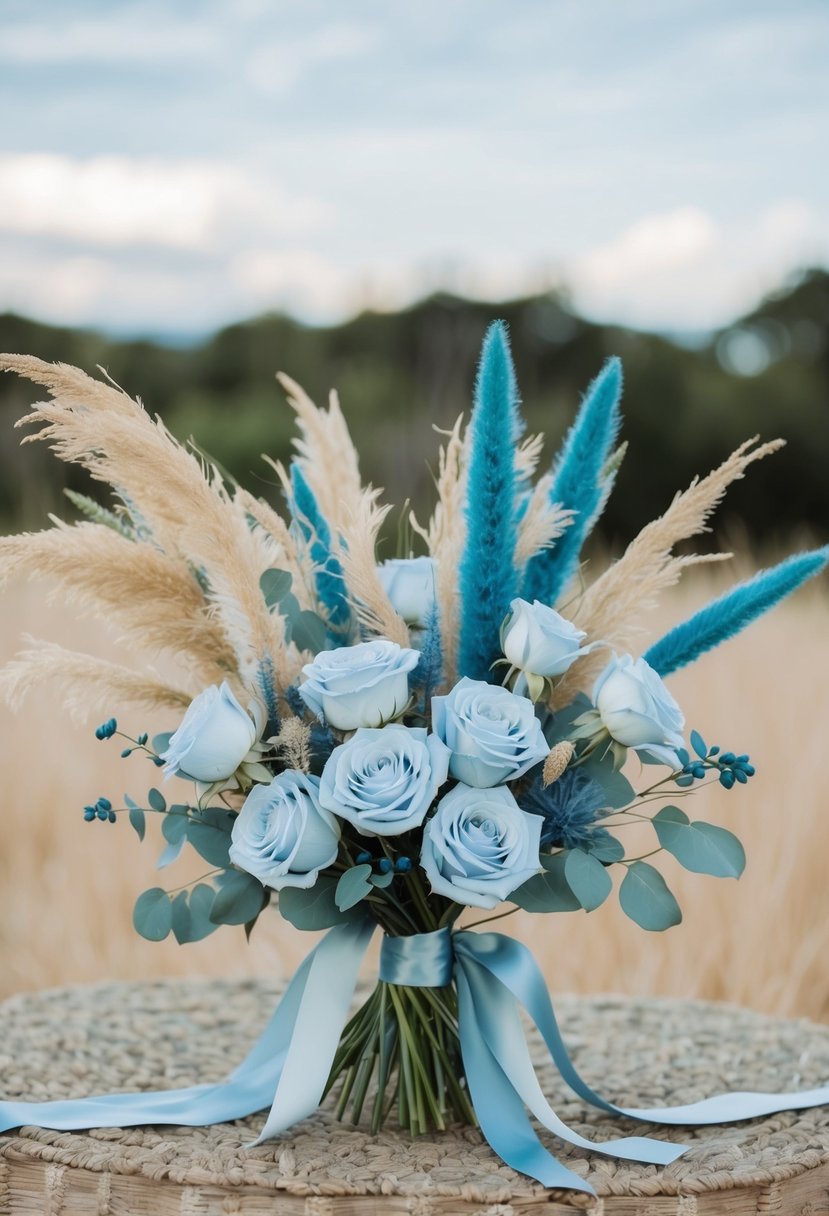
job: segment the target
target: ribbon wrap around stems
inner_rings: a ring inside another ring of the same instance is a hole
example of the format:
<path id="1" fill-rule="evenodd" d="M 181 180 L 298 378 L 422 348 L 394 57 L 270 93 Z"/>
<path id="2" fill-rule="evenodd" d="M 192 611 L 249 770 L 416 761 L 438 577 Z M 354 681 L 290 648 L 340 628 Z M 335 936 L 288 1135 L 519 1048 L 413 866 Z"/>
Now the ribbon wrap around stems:
<path id="1" fill-rule="evenodd" d="M 558 1137 L 581 1148 L 631 1160 L 665 1165 L 685 1152 L 687 1147 L 642 1136 L 599 1142 L 588 1140 L 559 1120 L 540 1089 L 521 1021 L 521 1007 L 537 1027 L 563 1079 L 579 1097 L 609 1113 L 652 1123 L 702 1125 L 745 1119 L 829 1102 L 829 1086 L 793 1094 L 729 1093 L 684 1106 L 645 1109 L 619 1107 L 601 1098 L 578 1074 L 564 1046 L 544 979 L 527 947 L 499 933 L 444 930 L 401 938 L 383 937 L 379 978 L 387 983 L 411 987 L 457 986 L 461 1051 L 469 1092 L 485 1138 L 505 1163 L 547 1186 L 591 1192 L 590 1185 L 555 1159 L 533 1131 L 526 1110 Z M 223 1082 L 169 1091 L 117 1094 L 49 1102 L 0 1101 L 0 1132 L 27 1124 L 58 1130 L 160 1124 L 200 1126 L 244 1117 L 271 1106 L 257 1145 L 312 1114 L 319 1105 L 354 994 L 359 969 L 376 925 L 367 920 L 333 927 L 299 967 L 262 1035 L 239 1067 Z"/>

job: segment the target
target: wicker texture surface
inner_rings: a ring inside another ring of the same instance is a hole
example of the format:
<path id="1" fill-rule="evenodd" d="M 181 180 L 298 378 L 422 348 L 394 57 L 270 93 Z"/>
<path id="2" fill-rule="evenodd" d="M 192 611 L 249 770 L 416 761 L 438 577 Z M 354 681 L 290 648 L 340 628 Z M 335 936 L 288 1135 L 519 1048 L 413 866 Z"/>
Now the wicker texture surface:
<path id="1" fill-rule="evenodd" d="M 29 1128 L 0 1137 L 0 1213 L 183 1214 L 285 1212 L 316 1214 L 377 1212 L 510 1214 L 590 1207 L 589 1196 L 553 1194 L 501 1164 L 476 1131 L 467 1128 L 412 1141 L 389 1125 L 376 1137 L 333 1118 L 331 1103 L 278 1140 L 247 1151 L 265 1116 L 204 1128 L 159 1127 L 62 1133 Z M 279 989 L 260 982 L 179 981 L 66 988 L 13 998 L 0 1007 L 0 1072 L 4 1097 L 36 1100 L 121 1090 L 167 1088 L 220 1079 L 240 1060 L 274 1007 Z M 730 1089 L 795 1090 L 829 1081 L 829 1027 L 770 1018 L 727 1006 L 704 1003 L 561 997 L 556 1001 L 565 1039 L 583 1076 L 610 1099 L 635 1107 L 684 1103 Z M 816 1215 L 829 1210 L 829 1107 L 700 1130 L 654 1129 L 658 1136 L 691 1143 L 691 1151 L 667 1169 L 615 1161 L 542 1138 L 569 1167 L 588 1179 L 614 1212 L 780 1211 Z M 544 1089 L 562 1117 L 589 1138 L 600 1139 L 649 1130 L 591 1109 L 571 1095 L 552 1068 L 540 1063 Z"/>

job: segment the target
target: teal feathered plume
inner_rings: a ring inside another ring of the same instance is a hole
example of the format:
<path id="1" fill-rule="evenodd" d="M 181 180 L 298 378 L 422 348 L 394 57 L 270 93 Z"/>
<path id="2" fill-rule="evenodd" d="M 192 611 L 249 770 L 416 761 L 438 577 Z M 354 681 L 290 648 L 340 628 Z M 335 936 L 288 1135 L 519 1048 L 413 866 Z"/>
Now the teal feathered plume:
<path id="1" fill-rule="evenodd" d="M 588 390 L 575 421 L 567 435 L 556 461 L 549 500 L 574 512 L 572 521 L 552 547 L 541 550 L 527 562 L 522 594 L 529 602 L 536 599 L 553 606 L 577 569 L 582 546 L 606 501 L 608 466 L 621 422 L 619 406 L 622 387 L 621 361 L 614 357 L 608 360 Z"/>
<path id="2" fill-rule="evenodd" d="M 736 634 L 824 568 L 829 560 L 829 545 L 820 549 L 790 557 L 772 569 L 761 572 L 705 607 L 657 641 L 644 655 L 647 662 L 663 677 L 694 661 L 704 653 Z"/>
<path id="3" fill-rule="evenodd" d="M 315 584 L 317 593 L 329 625 L 327 632 L 330 640 L 336 645 L 344 644 L 350 623 L 351 613 L 342 566 L 332 550 L 330 528 L 320 510 L 315 496 L 298 463 L 294 461 L 291 466 L 291 512 L 309 548 L 311 558 L 315 567 Z"/>
<path id="4" fill-rule="evenodd" d="M 475 390 L 475 402 L 470 424 L 471 445 L 466 502 L 467 535 L 459 569 L 460 602 L 459 667 L 460 675 L 482 680 L 493 678 L 490 666 L 500 653 L 499 630 L 511 602 L 518 592 L 518 574 L 514 560 L 517 535 L 517 478 L 514 446 L 521 432 L 517 387 L 505 323 L 498 321 L 491 325 L 484 340 Z"/>

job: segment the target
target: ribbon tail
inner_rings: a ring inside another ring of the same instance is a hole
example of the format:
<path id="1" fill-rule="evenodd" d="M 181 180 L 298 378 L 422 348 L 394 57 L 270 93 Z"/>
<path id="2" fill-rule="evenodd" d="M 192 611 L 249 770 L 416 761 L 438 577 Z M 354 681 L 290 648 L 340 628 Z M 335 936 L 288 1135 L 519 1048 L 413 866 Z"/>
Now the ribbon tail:
<path id="1" fill-rule="evenodd" d="M 298 1000 L 280 1030 L 281 1061 L 271 1110 L 260 1134 L 250 1147 L 260 1144 L 312 1114 L 320 1103 L 352 1001 L 360 967 L 375 927 L 371 921 L 337 926 L 330 931 L 310 956 Z"/>
<path id="2" fill-rule="evenodd" d="M 321 952 L 326 959 L 341 952 L 349 961 L 344 992 L 333 1008 L 330 990 L 320 1003 L 338 1017 L 345 1000 L 344 1022 L 356 981 L 356 974 L 371 935 L 370 926 L 336 926 L 303 962 L 292 979 L 270 1021 L 243 1062 L 225 1081 L 177 1089 L 137 1093 L 122 1093 L 43 1102 L 0 1101 L 0 1132 L 27 1125 L 60 1130 L 162 1124 L 201 1126 L 242 1118 L 268 1107 L 284 1075 L 297 1021 L 303 1008 L 312 974 L 320 975 L 315 965 Z M 353 967 L 354 978 L 349 989 L 347 982 Z M 313 1100 L 307 1113 L 314 1109 L 317 1099 Z M 336 1034 L 338 1038 L 342 1022 L 337 1024 Z"/>
<path id="3" fill-rule="evenodd" d="M 478 1026 L 476 1002 L 472 994 L 465 969 L 458 966 L 456 975 L 459 1009 L 459 1033 L 465 1073 L 474 1108 L 484 1137 L 497 1155 L 512 1168 L 535 1179 L 546 1187 L 578 1190 L 595 1195 L 590 1184 L 559 1162 L 541 1143 L 531 1126 L 521 1099 L 489 1048 Z"/>
<path id="4" fill-rule="evenodd" d="M 585 1082 L 574 1066 L 562 1038 L 548 991 L 531 952 L 521 943 L 501 934 L 459 934 L 455 936 L 464 939 L 458 945 L 501 982 L 525 1008 L 541 1034 L 561 1075 L 573 1091 L 596 1107 L 610 1113 L 659 1124 L 692 1126 L 731 1122 L 829 1103 L 829 1086 L 803 1091 L 777 1094 L 746 1092 L 724 1093 L 694 1103 L 670 1107 L 638 1108 L 620 1107 L 604 1099 Z"/>
<path id="5" fill-rule="evenodd" d="M 517 998 L 491 973 L 469 956 L 460 955 L 459 963 L 471 991 L 479 1032 L 516 1094 L 543 1126 L 563 1140 L 585 1150 L 599 1152 L 609 1156 L 654 1164 L 668 1164 L 686 1152 L 686 1146 L 640 1137 L 627 1137 L 604 1141 L 592 1141 L 572 1129 L 557 1115 L 542 1092 L 531 1058 L 520 1016 Z M 539 972 L 538 982 L 544 983 Z"/>

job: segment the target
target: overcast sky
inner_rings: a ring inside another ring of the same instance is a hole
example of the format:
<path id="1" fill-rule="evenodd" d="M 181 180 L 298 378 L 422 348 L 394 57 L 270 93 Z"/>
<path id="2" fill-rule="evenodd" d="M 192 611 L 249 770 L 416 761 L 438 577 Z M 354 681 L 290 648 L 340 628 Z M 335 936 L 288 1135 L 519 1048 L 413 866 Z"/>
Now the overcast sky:
<path id="1" fill-rule="evenodd" d="M 101 324 L 123 332 L 190 333 L 270 308 L 285 308 L 310 321 L 334 321 L 361 306 L 396 307 L 440 285 L 493 298 L 564 283 L 589 315 L 666 329 L 708 327 L 729 319 L 799 264 L 829 261 L 829 86 L 829 4 L 822 0 L 451 0 L 316 2 L 312 0 L 132 0 L 0 0 L 0 306 L 52 321 Z"/>

